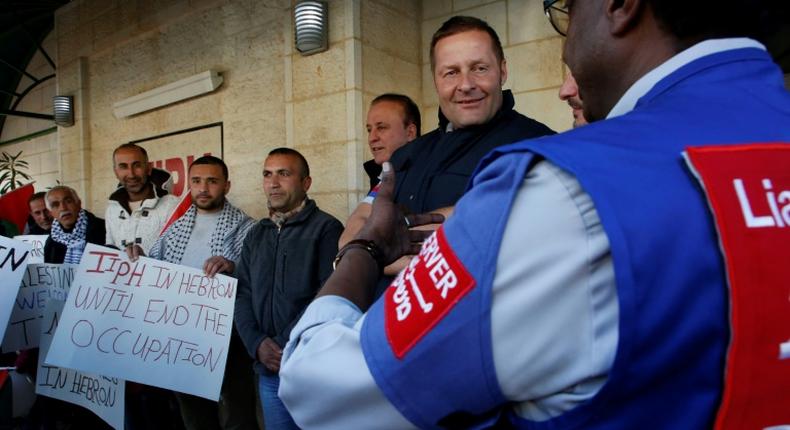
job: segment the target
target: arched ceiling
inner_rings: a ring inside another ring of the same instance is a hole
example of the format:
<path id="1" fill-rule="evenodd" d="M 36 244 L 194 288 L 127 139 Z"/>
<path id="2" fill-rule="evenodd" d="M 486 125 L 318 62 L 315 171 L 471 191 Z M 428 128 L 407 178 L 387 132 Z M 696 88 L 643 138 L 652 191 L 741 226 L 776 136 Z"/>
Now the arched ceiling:
<path id="1" fill-rule="evenodd" d="M 38 84 L 54 77 L 54 73 L 46 76 L 34 76 L 25 71 L 29 63 L 37 51 L 41 51 L 54 70 L 56 68 L 52 58 L 53 53 L 45 52 L 40 45 L 54 27 L 54 11 L 70 0 L 0 0 L 0 133 L 5 123 L 6 114 L 43 118 L 51 118 L 51 114 L 17 112 L 16 108 L 21 99 Z M 33 82 L 26 88 L 18 88 L 23 76 L 27 76 Z"/>

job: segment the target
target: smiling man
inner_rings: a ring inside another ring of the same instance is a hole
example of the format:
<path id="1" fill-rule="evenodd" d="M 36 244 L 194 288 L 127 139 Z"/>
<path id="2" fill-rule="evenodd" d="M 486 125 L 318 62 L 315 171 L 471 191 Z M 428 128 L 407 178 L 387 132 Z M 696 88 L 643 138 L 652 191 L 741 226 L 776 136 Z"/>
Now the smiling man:
<path id="1" fill-rule="evenodd" d="M 98 218 L 87 210 L 82 209 L 81 202 L 76 192 L 72 188 L 65 186 L 55 186 L 45 194 L 46 205 L 54 219 L 50 233 L 44 247 L 44 258 L 46 263 L 67 263 L 78 264 L 84 250 L 86 243 L 104 244 L 105 232 L 105 223 L 103 219 Z"/>
<path id="2" fill-rule="evenodd" d="M 434 85 L 439 101 L 439 128 L 395 151 L 391 159 L 397 175 L 395 200 L 416 214 L 454 205 L 464 192 L 469 179 L 479 160 L 493 148 L 524 139 L 553 133 L 548 127 L 515 111 L 512 93 L 502 89 L 508 77 L 507 64 L 498 35 L 486 22 L 474 17 L 456 16 L 446 21 L 433 35 L 430 48 L 430 59 Z"/>
<path id="3" fill-rule="evenodd" d="M 372 203 L 377 193 L 377 186 L 381 169 L 381 165 L 389 159 L 395 151 L 421 135 L 421 118 L 419 110 L 416 105 L 408 96 L 391 93 L 387 93 L 378 96 L 372 101 L 368 113 L 366 124 L 369 147 L 374 158 L 364 163 L 363 166 L 370 179 L 371 188 L 367 196 L 359 203 L 346 222 L 346 228 L 341 236 L 339 246 L 342 246 L 353 238 L 370 214 Z"/>
<path id="4" fill-rule="evenodd" d="M 381 165 L 388 160 L 396 150 L 417 138 L 421 136 L 421 116 L 418 108 L 412 99 L 402 94 L 386 93 L 374 98 L 369 108 L 366 123 L 366 128 L 368 135 L 368 143 L 373 159 L 366 162 L 363 166 L 369 177 L 372 189 L 379 181 L 378 177 L 381 172 Z"/>
<path id="5" fill-rule="evenodd" d="M 439 103 L 438 128 L 400 148 L 390 157 L 397 179 L 394 200 L 412 213 L 438 212 L 446 215 L 452 213 L 452 207 L 464 193 L 472 173 L 482 157 L 495 148 L 524 139 L 538 137 L 555 133 L 546 126 L 517 112 L 511 91 L 502 89 L 508 77 L 508 68 L 500 40 L 496 32 L 484 20 L 467 16 L 456 16 L 446 20 L 431 38 L 430 57 L 433 80 Z M 385 275 L 394 275 L 404 268 L 408 260 L 404 258 L 385 268 Z M 347 228 L 343 238 L 352 238 L 362 223 Z M 381 293 L 391 280 L 391 276 L 383 276 L 377 290 Z"/>
<path id="6" fill-rule="evenodd" d="M 146 253 L 157 239 L 169 215 L 180 200 L 166 191 L 164 187 L 170 175 L 162 170 L 154 170 L 150 164 L 145 149 L 135 144 L 126 143 L 120 146 L 113 151 L 113 169 L 120 186 L 110 196 L 105 215 L 107 222 L 107 231 L 106 244 L 128 251 L 137 243 Z"/>
<path id="7" fill-rule="evenodd" d="M 720 238 L 703 190 L 683 161 L 688 146 L 733 157 L 718 165 L 726 192 L 710 206 L 738 205 L 732 178 L 749 173 L 780 190 L 787 187 L 786 166 L 781 165 L 790 152 L 790 94 L 784 89 L 782 72 L 759 42 L 749 37 L 772 12 L 761 0 L 545 0 L 546 8 L 557 29 L 567 36 L 563 56 L 578 81 L 589 125 L 560 134 L 499 147 L 481 161 L 470 189 L 457 204 L 454 213 L 417 252 L 416 235 L 406 236 L 406 226 L 438 221 L 431 215 L 404 215 L 392 200 L 394 178 L 387 163 L 372 213 L 356 238 L 367 246 L 340 249 L 337 268 L 295 328 L 283 356 L 281 396 L 302 428 L 348 428 L 701 429 L 784 428 L 790 423 L 787 361 L 781 345 L 787 342 L 787 291 L 785 274 L 757 259 L 775 251 L 788 238 L 786 229 L 766 227 L 762 236 L 747 226 L 737 208 L 720 224 L 742 233 L 733 243 Z M 370 293 L 382 266 L 405 253 L 418 253 L 378 302 Z M 754 276 L 740 300 L 725 274 L 744 272 Z M 729 248 L 748 258 L 727 268 L 722 252 Z M 729 342 L 741 338 L 755 343 L 728 351 Z M 750 306 L 740 306 L 745 296 L 761 296 Z M 760 245 L 745 246 L 755 236 Z M 730 373 L 738 364 L 745 373 Z"/>
<path id="8" fill-rule="evenodd" d="M 165 184 L 170 178 L 169 173 L 156 169 L 152 169 L 146 150 L 136 144 L 126 143 L 116 148 L 113 153 L 113 170 L 120 185 L 111 195 L 105 212 L 106 228 L 105 244 L 126 251 L 130 256 L 134 256 L 137 250 L 148 252 L 158 238 L 173 209 L 178 205 L 179 199 L 166 191 Z M 170 407 L 170 391 L 148 386 L 127 384 L 126 413 L 133 428 L 166 428 L 166 423 L 170 422 L 174 413 Z"/>
<path id="9" fill-rule="evenodd" d="M 332 262 L 337 250 L 338 239 L 343 228 L 338 220 L 318 208 L 315 202 L 306 196 L 312 182 L 307 161 L 299 152 L 289 148 L 276 148 L 268 154 L 263 167 L 263 189 L 268 201 L 269 217 L 261 220 L 251 229 L 245 240 L 237 270 L 238 286 L 234 317 L 236 326 L 247 351 L 255 362 L 255 369 L 259 377 L 259 391 L 266 429 L 297 429 L 278 396 L 280 360 L 291 330 L 300 315 L 332 272 Z"/>

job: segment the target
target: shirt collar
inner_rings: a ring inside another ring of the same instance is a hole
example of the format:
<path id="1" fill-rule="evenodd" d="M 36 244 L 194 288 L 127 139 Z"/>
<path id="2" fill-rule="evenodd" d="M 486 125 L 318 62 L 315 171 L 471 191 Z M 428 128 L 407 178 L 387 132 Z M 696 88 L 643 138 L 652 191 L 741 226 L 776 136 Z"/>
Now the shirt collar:
<path id="1" fill-rule="evenodd" d="M 660 81 L 672 73 L 689 63 L 702 57 L 724 51 L 745 48 L 755 48 L 766 50 L 765 46 L 755 40 L 747 38 L 725 38 L 723 39 L 711 39 L 700 42 L 672 57 L 640 78 L 628 89 L 606 117 L 608 119 L 623 115 L 633 110 L 640 98 L 646 94 Z"/>
<path id="2" fill-rule="evenodd" d="M 298 206 L 291 210 L 286 212 L 280 212 L 269 208 L 269 217 L 272 222 L 277 225 L 278 229 L 282 227 L 286 221 L 292 218 L 302 211 L 306 205 L 308 199 L 307 200 L 307 196 Z"/>

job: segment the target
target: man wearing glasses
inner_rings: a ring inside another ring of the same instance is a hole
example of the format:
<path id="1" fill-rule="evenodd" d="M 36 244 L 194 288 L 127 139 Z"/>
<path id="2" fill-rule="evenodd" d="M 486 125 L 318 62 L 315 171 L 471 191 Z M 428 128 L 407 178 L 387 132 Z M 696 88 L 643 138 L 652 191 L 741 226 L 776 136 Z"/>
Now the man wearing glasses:
<path id="1" fill-rule="evenodd" d="M 406 226 L 437 222 L 436 215 L 409 215 L 405 218 L 393 201 L 393 168 L 386 164 L 372 214 L 357 236 L 357 245 L 339 250 L 336 269 L 295 328 L 284 354 L 280 394 L 299 425 L 308 428 L 423 428 L 458 427 L 711 429 L 720 411 L 732 411 L 731 397 L 722 402 L 730 336 L 727 281 L 715 227 L 702 191 L 684 167 L 681 154 L 687 146 L 790 142 L 790 95 L 783 89 L 782 74 L 760 43 L 747 37 L 755 33 L 765 6 L 747 0 L 589 0 L 548 2 L 547 11 L 555 27 L 568 38 L 562 55 L 579 83 L 585 117 L 594 123 L 559 135 L 524 141 L 493 151 L 482 162 L 451 217 L 433 234 L 380 300 L 373 302 L 370 291 L 380 267 L 405 253 L 415 253 L 419 234 L 406 235 Z M 766 428 L 788 424 L 787 368 L 778 344 L 760 357 L 776 366 L 774 385 L 744 387 L 746 398 L 755 401 L 737 412 L 767 405 L 785 415 L 774 421 L 731 428 Z"/>

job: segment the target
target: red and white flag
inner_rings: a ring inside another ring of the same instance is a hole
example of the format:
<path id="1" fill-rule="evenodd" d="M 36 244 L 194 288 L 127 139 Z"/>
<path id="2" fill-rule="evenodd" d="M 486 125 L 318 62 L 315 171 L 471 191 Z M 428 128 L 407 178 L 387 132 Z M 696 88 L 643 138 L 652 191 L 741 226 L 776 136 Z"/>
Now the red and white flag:
<path id="1" fill-rule="evenodd" d="M 164 225 L 160 233 L 160 237 L 167 229 L 171 225 L 188 211 L 192 203 L 191 194 L 188 190 L 183 194 L 180 202 L 172 211 L 170 216 Z"/>
<path id="2" fill-rule="evenodd" d="M 34 188 L 32 183 L 30 183 L 6 193 L 0 196 L 0 220 L 5 220 L 14 223 L 18 228 L 19 232 L 23 232 L 29 213 L 28 199 L 34 194 Z"/>

